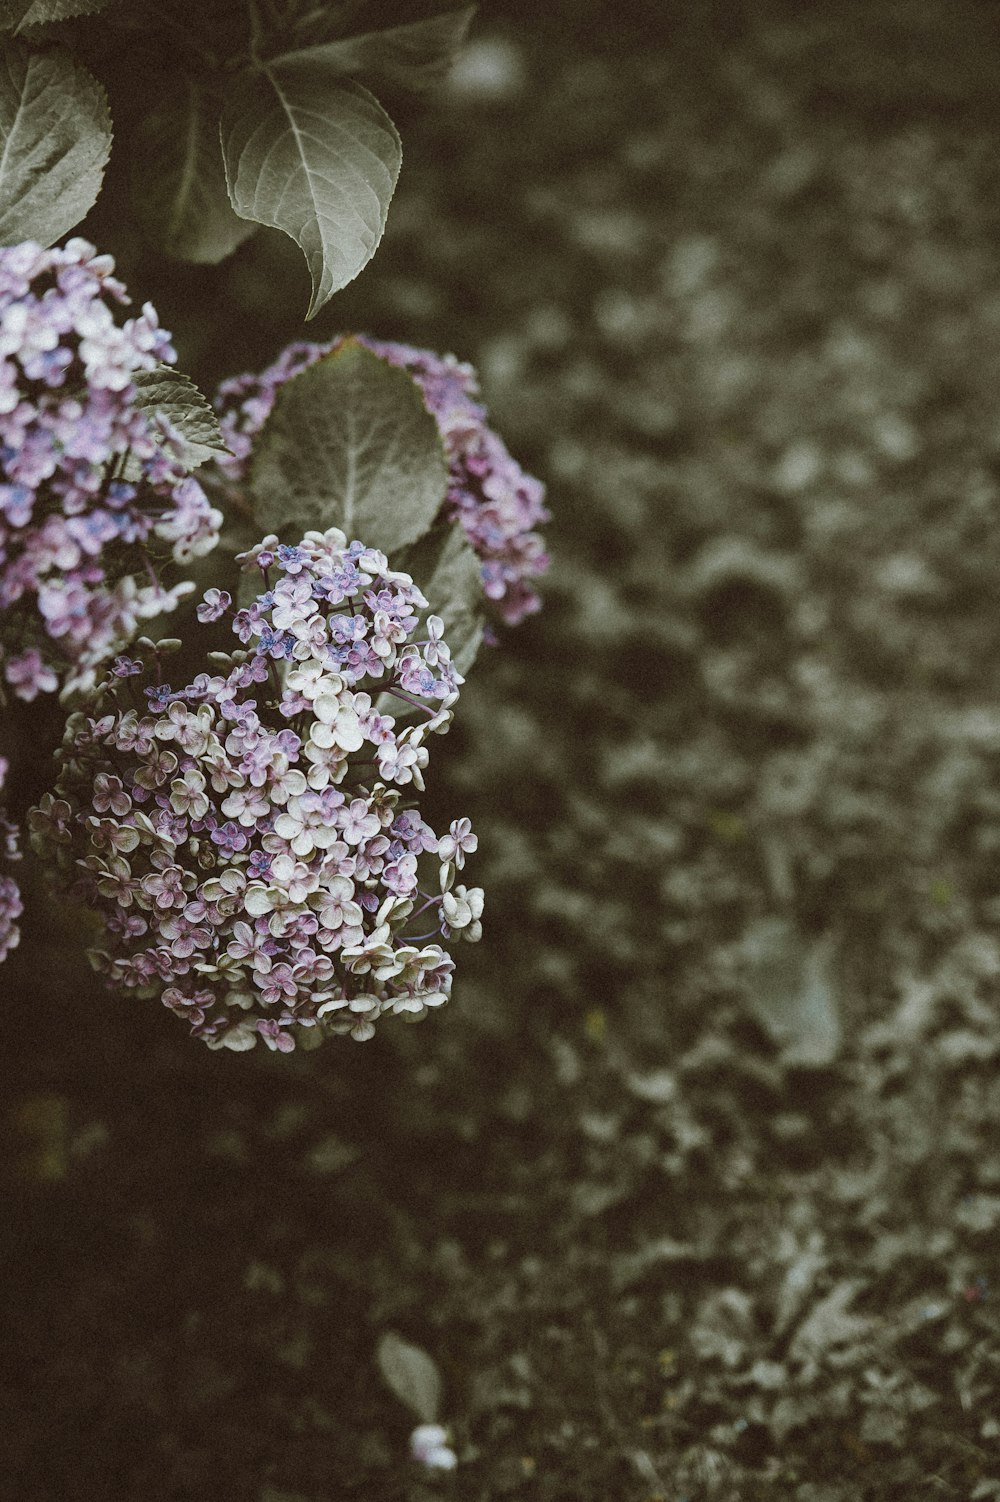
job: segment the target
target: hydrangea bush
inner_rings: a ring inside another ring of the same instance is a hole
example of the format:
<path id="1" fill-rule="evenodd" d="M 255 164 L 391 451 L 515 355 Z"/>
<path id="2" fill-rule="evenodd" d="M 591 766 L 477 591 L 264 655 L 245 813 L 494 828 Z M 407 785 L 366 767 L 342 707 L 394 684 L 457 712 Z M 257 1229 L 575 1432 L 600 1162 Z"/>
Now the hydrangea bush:
<path id="1" fill-rule="evenodd" d="M 463 879 L 478 840 L 465 816 L 436 833 L 419 810 L 432 742 L 450 726 L 460 688 L 493 619 L 514 625 L 539 607 L 544 493 L 488 426 L 471 365 L 369 337 L 290 345 L 262 374 L 223 382 L 217 413 L 185 375 L 150 302 L 134 313 L 112 257 L 72 234 L 97 201 L 112 145 L 111 98 L 117 117 L 118 193 L 131 195 L 120 242 L 133 257 L 142 238 L 157 252 L 136 262 L 157 276 L 162 256 L 210 266 L 225 260 L 263 225 L 292 237 L 302 251 L 312 288 L 308 318 L 360 272 L 377 249 L 401 164 L 401 141 L 378 93 L 425 89 L 446 71 L 473 14 L 454 0 L 416 0 L 404 5 L 162 1 L 138 7 L 105 0 L 20 0 L 0 5 L 0 786 L 0 962 L 31 932 L 10 864 L 21 857 L 21 825 L 55 889 L 77 898 L 96 932 L 90 959 L 112 991 L 163 1003 L 210 1049 L 290 1051 L 340 1033 L 368 1040 L 386 1015 L 417 1020 L 449 999 L 458 942 L 480 939 L 484 893 Z M 429 1356 L 397 1339 L 382 1375 L 419 1421 L 410 1454 L 424 1469 L 447 1470 L 458 1462 L 436 1412 L 440 1383 Z M 37 777 L 60 703 L 68 716 L 48 792 Z M 227 330 L 213 328 L 205 346 L 224 349 Z M 169 611 L 179 635 L 156 638 Z"/>
<path id="2" fill-rule="evenodd" d="M 177 576 L 179 568 L 214 547 L 222 518 L 187 469 L 179 436 L 164 416 L 150 413 L 138 400 L 137 377 L 175 359 L 175 352 L 148 302 L 136 316 L 122 316 L 130 301 L 110 259 L 79 238 L 62 249 L 45 250 L 31 242 L 0 249 L 0 520 L 0 673 L 10 694 L 29 703 L 39 694 L 91 687 L 100 666 L 136 634 L 142 622 L 171 609 L 194 585 Z"/>
<path id="3" fill-rule="evenodd" d="M 405 369 L 417 383 L 427 408 L 434 418 L 444 446 L 448 469 L 445 515 L 459 524 L 480 562 L 483 589 L 505 623 L 513 626 L 540 607 L 535 581 L 545 572 L 549 560 L 537 529 L 547 518 L 542 483 L 521 469 L 497 434 L 486 423 L 486 408 L 479 402 L 476 370 L 452 357 L 355 334 L 353 340 L 393 366 Z M 215 399 L 230 455 L 219 462 L 229 479 L 240 483 L 247 476 L 254 438 L 265 425 L 281 389 L 291 380 L 339 348 L 345 340 L 343 335 L 325 344 L 297 342 L 286 348 L 278 359 L 258 375 L 246 374 L 224 381 Z"/>
<path id="4" fill-rule="evenodd" d="M 545 493 L 488 426 L 472 367 L 455 358 L 363 336 L 289 345 L 262 373 L 224 380 L 215 412 L 185 375 L 150 302 L 135 311 L 111 257 L 69 234 L 97 198 L 112 138 L 106 96 L 133 100 L 123 113 L 137 228 L 166 255 L 208 264 L 224 259 L 262 223 L 286 232 L 302 247 L 313 288 L 309 317 L 361 270 L 379 242 L 399 166 L 399 136 L 368 84 L 420 89 L 441 75 L 464 37 L 472 10 L 425 3 L 397 22 L 334 8 L 227 6 L 224 21 L 185 9 L 199 59 L 196 86 L 159 94 L 147 125 L 136 61 L 173 35 L 172 0 L 137 17 L 99 0 L 66 22 L 62 0 L 33 0 L 28 31 L 18 8 L 0 17 L 0 113 L 9 124 L 0 191 L 0 497 L 0 766 L 7 783 L 0 890 L 0 961 L 17 945 L 23 903 L 8 869 L 27 815 L 32 852 L 89 911 L 100 932 L 90 957 L 111 988 L 161 1000 L 210 1046 L 244 1050 L 261 1038 L 278 1052 L 335 1032 L 367 1039 L 385 1012 L 417 1018 L 449 997 L 455 940 L 479 938 L 484 894 L 459 880 L 477 839 L 465 817 L 436 833 L 418 811 L 431 740 L 449 727 L 460 686 L 493 619 L 513 626 L 539 607 Z M 52 788 L 28 811 L 44 701 L 58 694 L 69 715 Z M 157 641 L 158 621 L 194 592 L 196 562 L 202 603 L 179 615 L 179 638 Z M 228 623 L 235 649 L 206 660 Z M 59 121 L 33 101 L 59 96 Z"/>
<path id="5" fill-rule="evenodd" d="M 477 842 L 467 819 L 457 819 L 440 838 L 420 816 L 415 795 L 423 790 L 429 738 L 448 729 L 461 680 L 422 591 L 381 553 L 330 529 L 287 547 L 268 537 L 240 560 L 246 569 L 259 570 L 262 593 L 238 610 L 226 592 L 209 589 L 197 612 L 205 623 L 228 617 L 242 647 L 176 691 L 162 680 L 163 650 L 116 660 L 92 713 L 75 713 L 67 725 L 57 786 L 30 815 L 33 846 L 62 872 L 72 892 L 98 916 L 104 933 L 92 960 L 111 985 L 161 999 L 210 1047 L 250 1048 L 259 1037 L 278 1051 L 332 1032 L 368 1039 L 384 1013 L 418 1019 L 448 999 L 454 963 L 444 944 L 481 934 L 482 892 L 455 882 Z"/>

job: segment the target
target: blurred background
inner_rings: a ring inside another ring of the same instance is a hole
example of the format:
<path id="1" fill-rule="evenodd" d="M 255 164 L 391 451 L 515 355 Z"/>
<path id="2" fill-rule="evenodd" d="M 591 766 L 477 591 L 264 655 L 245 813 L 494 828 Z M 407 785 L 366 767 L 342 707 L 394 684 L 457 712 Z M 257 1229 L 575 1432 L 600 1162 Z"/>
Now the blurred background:
<path id="1" fill-rule="evenodd" d="M 210 393 L 221 377 L 267 364 L 289 340 L 357 329 L 458 355 L 477 364 L 494 422 L 521 463 L 549 484 L 553 562 L 543 612 L 482 654 L 431 771 L 431 823 L 466 813 L 481 837 L 471 876 L 488 891 L 484 942 L 460 955 L 453 1007 L 422 1025 L 296 1059 L 208 1054 L 158 1008 L 87 989 L 72 918 L 39 904 L 34 934 L 0 971 L 9 1083 L 3 1108 L 5 1337 L 0 1368 L 4 1470 L 14 1499 L 235 1498 L 266 1502 L 508 1497 L 561 1502 L 1000 1497 L 1000 1077 L 1000 673 L 1000 419 L 1000 132 L 996 11 L 979 0 L 700 3 L 486 0 L 448 88 L 421 102 L 395 101 L 405 160 L 384 243 L 369 268 L 306 329 L 307 276 L 292 242 L 262 233 L 218 268 L 181 267 L 150 254 L 122 224 L 113 176 L 86 230 L 176 337 L 180 364 Z M 382 1384 L 372 1353 L 387 1327 L 424 1348 L 441 1368 L 459 1470 L 435 1482 L 405 1462 L 409 1416 Z"/>

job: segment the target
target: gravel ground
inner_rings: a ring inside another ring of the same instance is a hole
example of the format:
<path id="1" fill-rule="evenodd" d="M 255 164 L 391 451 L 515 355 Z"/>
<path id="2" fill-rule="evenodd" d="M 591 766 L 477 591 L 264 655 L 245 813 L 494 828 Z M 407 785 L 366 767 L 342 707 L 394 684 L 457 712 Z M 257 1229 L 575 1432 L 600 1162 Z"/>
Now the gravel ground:
<path id="1" fill-rule="evenodd" d="M 14 1499 L 249 1499 L 253 1502 L 525 1498 L 525 1502 L 864 1502 L 908 1496 L 1000 1498 L 1000 1075 L 1000 682 L 1000 420 L 1000 133 L 990 109 L 1000 49 L 982 4 L 829 5 L 810 20 L 784 4 L 685 9 L 564 1 L 538 19 L 527 4 L 488 7 L 448 98 L 404 115 L 407 163 L 384 248 L 324 322 L 453 350 L 479 364 L 493 415 L 515 453 L 550 483 L 554 563 L 545 609 L 476 667 L 430 791 L 433 806 L 473 817 L 489 911 L 483 945 L 462 955 L 454 1008 L 424 1026 L 299 1059 L 197 1056 L 169 1016 L 85 991 L 66 915 L 51 912 L 49 950 L 21 951 L 4 973 L 14 1085 L 6 1111 L 4 1260 L 10 1299 L 0 1390 L 5 1473 Z M 255 242 L 219 271 L 172 272 L 120 238 L 126 279 L 154 299 L 201 382 L 267 361 L 299 328 L 302 270 L 278 239 Z M 382 1384 L 373 1351 L 387 1328 L 422 1347 L 440 1367 L 459 1469 L 433 1482 L 405 1462 L 411 1417 Z M 224 344 L 188 307 L 199 295 L 230 309 Z"/>

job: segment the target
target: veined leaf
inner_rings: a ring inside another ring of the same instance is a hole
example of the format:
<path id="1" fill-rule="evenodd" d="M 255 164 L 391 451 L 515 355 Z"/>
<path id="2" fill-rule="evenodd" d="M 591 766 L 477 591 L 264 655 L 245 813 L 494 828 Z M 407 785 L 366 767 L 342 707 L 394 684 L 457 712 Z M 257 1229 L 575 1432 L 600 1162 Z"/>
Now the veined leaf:
<path id="1" fill-rule="evenodd" d="M 307 57 L 320 61 L 334 73 L 355 77 L 359 75 L 377 77 L 408 88 L 420 89 L 438 82 L 446 73 L 457 51 L 464 41 L 475 11 L 474 5 L 407 23 L 339 38 L 312 47 L 283 54 L 276 62 Z"/>
<path id="2" fill-rule="evenodd" d="M 228 453 L 214 410 L 196 385 L 184 374 L 169 366 L 159 365 L 154 370 L 136 372 L 133 378 L 137 393 L 135 405 L 150 415 L 161 413 L 179 433 L 183 441 L 183 459 L 187 468 L 192 470 L 215 455 Z"/>
<path id="3" fill-rule="evenodd" d="M 422 1423 L 433 1423 L 437 1420 L 440 1405 L 441 1381 L 436 1365 L 426 1353 L 393 1332 L 387 1332 L 382 1336 L 377 1349 L 377 1361 L 383 1377 L 392 1391 Z"/>
<path id="4" fill-rule="evenodd" d="M 296 240 L 304 254 L 313 284 L 307 319 L 315 315 L 333 293 L 351 281 L 366 265 L 380 241 L 402 159 L 398 131 L 373 95 L 361 86 L 340 76 L 308 51 L 268 65 L 262 72 L 241 75 L 226 101 L 222 118 L 222 142 L 228 192 L 238 216 L 280 229 Z"/>
<path id="5" fill-rule="evenodd" d="M 0 244 L 13 244 L 30 238 L 47 247 L 74 227 L 86 214 L 98 196 L 113 139 L 105 92 L 89 71 L 63 51 L 32 53 L 17 43 L 0 49 Z"/>
<path id="6" fill-rule="evenodd" d="M 405 371 L 391 365 L 350 339 L 285 384 L 279 392 L 273 409 L 256 440 L 249 486 L 260 531 L 274 531 L 294 541 L 307 529 L 339 526 L 353 539 L 390 552 L 414 542 L 429 529 L 444 500 L 447 487 L 447 465 L 437 425 L 425 407 L 418 386 Z"/>
<path id="7" fill-rule="evenodd" d="M 143 120 L 134 144 L 132 193 L 136 211 L 151 241 L 166 254 L 190 262 L 216 265 L 254 232 L 254 224 L 236 215 L 229 200 L 219 138 L 219 103 L 192 78 L 177 83 Z"/>
<path id="8" fill-rule="evenodd" d="M 444 624 L 444 639 L 450 649 L 457 669 L 464 677 L 475 660 L 483 635 L 485 598 L 482 585 L 480 563 L 468 542 L 459 523 L 441 520 L 423 537 L 392 560 L 394 565 L 408 572 L 428 599 L 428 610 L 422 613 L 422 620 L 431 613 L 439 616 Z"/>

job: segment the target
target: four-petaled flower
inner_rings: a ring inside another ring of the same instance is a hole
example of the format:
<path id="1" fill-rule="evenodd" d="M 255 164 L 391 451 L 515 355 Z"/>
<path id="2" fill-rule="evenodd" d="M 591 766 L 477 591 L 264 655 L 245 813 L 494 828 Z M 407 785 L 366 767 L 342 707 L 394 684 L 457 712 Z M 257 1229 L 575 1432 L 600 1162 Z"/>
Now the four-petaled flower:
<path id="1" fill-rule="evenodd" d="M 452 862 L 458 870 L 464 867 L 466 854 L 474 853 L 478 847 L 478 837 L 472 832 L 470 819 L 463 817 L 452 822 L 447 835 L 441 837 L 438 844 L 438 852 L 443 862 Z"/>
<path id="2" fill-rule="evenodd" d="M 205 591 L 202 601 L 198 606 L 196 612 L 198 619 L 204 623 L 211 623 L 220 619 L 232 607 L 232 598 L 229 592 L 215 588 L 211 588 Z"/>

